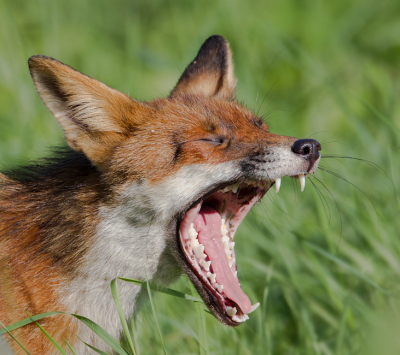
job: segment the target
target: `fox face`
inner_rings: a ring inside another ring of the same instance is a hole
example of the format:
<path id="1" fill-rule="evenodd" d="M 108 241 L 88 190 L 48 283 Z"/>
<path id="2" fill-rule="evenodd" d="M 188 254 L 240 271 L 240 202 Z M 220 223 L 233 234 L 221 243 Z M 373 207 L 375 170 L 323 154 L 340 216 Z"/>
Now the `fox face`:
<path id="1" fill-rule="evenodd" d="M 31 57 L 29 61 L 30 71 L 39 94 L 63 129 L 66 140 L 71 149 L 47 170 L 45 176 L 27 181 L 15 181 L 3 176 L 1 199 L 12 198 L 28 208 L 39 207 L 23 220 L 33 228 L 15 237 L 27 240 L 34 239 L 38 248 L 31 251 L 34 256 L 29 262 L 47 262 L 55 267 L 52 275 L 61 281 L 45 285 L 34 292 L 52 295 L 52 303 L 41 302 L 39 307 L 21 299 L 21 307 L 32 308 L 40 312 L 51 311 L 50 306 L 56 304 L 67 312 L 81 314 L 95 321 L 116 336 L 119 330 L 118 315 L 108 306 L 112 300 L 109 290 L 109 280 L 119 276 L 168 283 L 184 270 L 213 314 L 226 325 L 237 326 L 259 305 L 253 304 L 240 287 L 234 245 L 235 232 L 248 212 L 275 183 L 278 192 L 282 176 L 299 177 L 303 190 L 305 177 L 316 170 L 320 157 L 320 144 L 316 141 L 272 134 L 262 119 L 236 102 L 234 93 L 236 84 L 229 45 L 223 37 L 213 35 L 204 43 L 196 57 L 185 70 L 169 97 L 146 103 L 137 101 L 53 59 L 42 56 Z M 121 295 L 128 318 L 135 309 L 141 290 L 121 287 Z M 14 218 L 2 218 L 13 223 L 0 222 L 0 232 L 12 236 Z M 3 216 L 15 215 L 15 206 L 0 211 Z M 17 247 L 6 247 L 11 256 L 21 252 Z M 29 203 L 21 198 L 30 192 Z"/>

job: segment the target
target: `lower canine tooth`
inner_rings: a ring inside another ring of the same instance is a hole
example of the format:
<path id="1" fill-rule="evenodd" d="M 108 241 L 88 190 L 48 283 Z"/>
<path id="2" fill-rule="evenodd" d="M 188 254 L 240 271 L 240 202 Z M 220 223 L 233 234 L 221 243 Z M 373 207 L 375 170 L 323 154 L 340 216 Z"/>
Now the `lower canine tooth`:
<path id="1" fill-rule="evenodd" d="M 227 315 L 231 316 L 231 317 L 235 315 L 237 312 L 237 311 L 236 307 L 227 307 L 226 310 Z"/>
<path id="2" fill-rule="evenodd" d="M 278 193 L 280 189 L 281 183 L 281 178 L 277 178 L 275 181 L 276 191 L 276 193 Z"/>
<path id="3" fill-rule="evenodd" d="M 236 259 L 234 258 L 230 260 L 228 260 L 229 267 L 232 268 L 232 265 L 235 263 Z"/>
<path id="4" fill-rule="evenodd" d="M 301 192 L 303 192 L 305 187 L 305 178 L 304 174 L 300 174 L 299 176 L 298 174 L 299 181 L 300 179 Z"/>

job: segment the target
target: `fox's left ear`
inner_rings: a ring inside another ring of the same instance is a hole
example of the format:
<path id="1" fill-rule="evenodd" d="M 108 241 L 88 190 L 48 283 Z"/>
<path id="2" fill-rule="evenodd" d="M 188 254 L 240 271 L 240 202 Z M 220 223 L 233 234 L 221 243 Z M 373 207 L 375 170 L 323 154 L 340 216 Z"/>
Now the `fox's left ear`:
<path id="1" fill-rule="evenodd" d="M 236 80 L 233 71 L 232 55 L 227 41 L 222 36 L 214 35 L 206 40 L 200 49 L 195 59 L 187 67 L 170 95 L 172 97 L 187 95 L 199 95 L 209 97 L 214 96 L 229 100 L 233 100 L 235 96 L 235 92 Z"/>

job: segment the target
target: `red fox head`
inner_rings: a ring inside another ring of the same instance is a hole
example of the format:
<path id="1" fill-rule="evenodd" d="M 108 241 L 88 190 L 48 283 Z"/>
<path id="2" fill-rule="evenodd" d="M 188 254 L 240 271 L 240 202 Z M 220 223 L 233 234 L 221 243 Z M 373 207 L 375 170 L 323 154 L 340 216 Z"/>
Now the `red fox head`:
<path id="1" fill-rule="evenodd" d="M 107 288 L 110 279 L 119 276 L 152 279 L 162 281 L 170 280 L 180 266 L 186 273 L 213 314 L 226 325 L 235 326 L 246 320 L 255 307 L 239 285 L 233 240 L 237 228 L 253 205 L 261 199 L 275 182 L 278 192 L 282 176 L 299 177 L 303 190 L 305 177 L 316 170 L 320 157 L 320 143 L 310 139 L 299 140 L 295 138 L 271 134 L 262 119 L 235 101 L 235 80 L 229 45 L 222 36 L 212 36 L 204 43 L 195 59 L 189 64 L 169 97 L 146 103 L 137 101 L 53 59 L 41 56 L 30 57 L 29 63 L 31 74 L 41 98 L 63 128 L 68 145 L 77 152 L 82 152 L 95 168 L 96 179 L 102 183 L 101 198 L 93 198 L 92 220 L 98 221 L 88 229 L 89 240 L 73 267 L 75 272 L 67 282 L 73 285 L 74 279 L 86 277 L 85 282 L 69 289 L 71 293 L 86 286 L 87 278 L 93 278 L 93 284 L 105 280 Z M 90 319 L 96 319 L 96 314 L 87 307 L 82 310 Z M 73 296 L 65 295 L 66 308 L 71 307 Z M 132 295 L 127 291 L 125 299 Z"/>

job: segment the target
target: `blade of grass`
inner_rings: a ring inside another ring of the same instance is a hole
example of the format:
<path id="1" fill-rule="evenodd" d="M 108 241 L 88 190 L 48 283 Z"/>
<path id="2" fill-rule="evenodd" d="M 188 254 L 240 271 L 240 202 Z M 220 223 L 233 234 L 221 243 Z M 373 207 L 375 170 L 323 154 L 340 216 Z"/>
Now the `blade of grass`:
<path id="1" fill-rule="evenodd" d="M 12 331 L 26 325 L 41 319 L 49 316 L 58 314 L 62 314 L 64 312 L 47 312 L 23 319 L 23 320 L 16 322 L 8 326 L 7 327 L 8 331 Z M 6 329 L 2 329 L 1 331 L 0 329 L 0 336 L 7 333 Z"/>
<path id="2" fill-rule="evenodd" d="M 120 299 L 117 285 L 116 281 L 117 279 L 116 278 L 112 280 L 110 285 L 112 294 L 114 299 L 114 302 L 116 306 L 121 322 L 124 332 L 131 350 L 132 351 L 134 355 L 136 355 L 135 347 L 131 335 L 122 307 L 122 304 Z"/>
<path id="3" fill-rule="evenodd" d="M 19 346 L 29 355 L 31 354 L 24 348 L 24 347 L 11 333 L 7 327 L 5 327 L 5 326 L 0 320 L 0 324 L 4 329 L 11 337 L 14 341 L 16 341 Z"/>
<path id="4" fill-rule="evenodd" d="M 115 351 L 120 355 L 129 355 L 121 346 L 116 340 L 103 329 L 98 325 L 94 322 L 87 318 L 76 314 L 70 314 L 78 319 L 91 329 L 96 334 L 103 340 Z M 2 335 L 19 328 L 25 325 L 32 323 L 49 316 L 60 314 L 68 314 L 63 312 L 48 312 L 29 317 L 17 322 L 10 325 L 7 328 L 0 330 L 0 335 Z"/>
<path id="5" fill-rule="evenodd" d="M 208 352 L 208 350 L 206 350 L 204 346 L 201 342 L 199 338 L 191 328 L 187 322 L 185 320 L 184 323 L 185 323 L 187 327 L 190 331 L 194 337 L 203 349 Z"/>
<path id="6" fill-rule="evenodd" d="M 73 355 L 77 355 L 73 348 L 72 347 L 66 339 L 64 339 L 67 345 L 71 351 Z"/>
<path id="7" fill-rule="evenodd" d="M 37 322 L 34 323 L 39 327 L 39 328 L 42 332 L 51 342 L 59 351 L 62 355 L 67 355 L 67 354 L 62 348 L 48 332 Z M 25 310 L 25 311 L 30 317 L 30 314 Z"/>
<path id="8" fill-rule="evenodd" d="M 304 242 L 305 245 L 316 252 L 334 262 L 350 272 L 371 285 L 382 292 L 387 294 L 388 292 L 382 288 L 377 284 L 369 278 L 362 273 L 346 263 L 342 260 L 329 253 L 315 245 L 312 244 L 308 242 Z"/>
<path id="9" fill-rule="evenodd" d="M 73 314 L 71 315 L 75 317 L 85 324 L 87 326 L 104 341 L 118 354 L 121 355 L 129 355 L 115 339 L 102 328 L 97 324 L 89 319 L 83 316 Z"/>
<path id="10" fill-rule="evenodd" d="M 348 303 L 346 302 L 343 310 L 340 322 L 340 324 L 335 346 L 336 347 L 335 352 L 338 355 L 342 354 L 343 348 L 342 350 L 344 340 L 344 336 L 346 329 L 346 321 L 348 310 Z"/>
<path id="11" fill-rule="evenodd" d="M 203 303 L 203 302 L 200 298 L 189 295 L 179 291 L 168 288 L 167 287 L 150 285 L 151 286 L 149 286 L 151 290 L 167 294 L 172 296 L 189 300 L 196 302 L 200 302 Z M 147 284 L 147 282 L 133 279 L 123 278 L 119 277 L 118 279 L 128 282 L 137 284 L 138 285 L 142 285 Z"/>
<path id="12" fill-rule="evenodd" d="M 150 302 L 153 314 L 156 324 L 159 334 L 161 342 L 163 349 L 165 355 L 167 355 L 166 349 L 164 343 L 161 331 L 157 318 L 154 306 L 153 300 L 152 298 L 150 285 L 148 281 L 146 281 L 146 284 Z"/>
<path id="13" fill-rule="evenodd" d="M 200 355 L 203 355 L 208 354 L 208 348 L 206 332 L 206 322 L 204 314 L 202 307 L 202 303 L 198 302 L 195 302 L 196 311 L 198 316 L 197 319 L 198 319 L 198 323 L 199 339 L 198 339 L 200 346 Z M 190 282 L 190 287 L 192 294 L 192 295 L 196 295 L 197 293 L 193 285 Z"/>
<path id="14" fill-rule="evenodd" d="M 77 338 L 81 341 L 87 346 L 96 352 L 102 355 L 111 355 L 107 353 L 89 344 L 85 342 L 80 338 L 79 337 Z"/>

